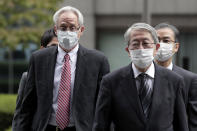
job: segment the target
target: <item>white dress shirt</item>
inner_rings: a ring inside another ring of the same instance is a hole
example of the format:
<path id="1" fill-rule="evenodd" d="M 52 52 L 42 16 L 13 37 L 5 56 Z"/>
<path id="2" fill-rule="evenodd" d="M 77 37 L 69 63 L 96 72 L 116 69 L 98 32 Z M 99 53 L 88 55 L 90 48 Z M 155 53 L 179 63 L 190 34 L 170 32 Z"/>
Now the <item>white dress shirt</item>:
<path id="1" fill-rule="evenodd" d="M 148 75 L 147 83 L 149 88 L 149 90 L 153 91 L 151 90 L 153 90 L 154 78 L 155 72 L 155 68 L 153 63 L 152 61 L 151 65 L 145 73 L 144 71 L 144 73 Z M 135 81 L 136 79 L 136 84 L 138 92 L 139 92 L 140 87 L 138 86 L 140 86 L 140 82 L 138 78 L 137 80 L 137 78 L 142 72 L 141 72 L 137 69 L 133 63 L 132 62 L 132 67 L 134 75 Z"/>
<path id="2" fill-rule="evenodd" d="M 169 66 L 168 65 L 167 69 L 172 70 L 173 66 L 172 61 Z"/>
<path id="3" fill-rule="evenodd" d="M 58 52 L 56 60 L 55 71 L 54 76 L 54 80 L 53 97 L 53 101 L 52 108 L 53 108 L 50 119 L 49 120 L 49 124 L 52 125 L 57 126 L 56 120 L 56 116 L 58 101 L 58 95 L 59 87 L 61 76 L 62 68 L 64 64 L 64 57 L 67 53 L 58 45 Z M 74 84 L 75 76 L 76 64 L 77 58 L 77 54 L 79 47 L 78 43 L 77 46 L 72 50 L 68 53 L 70 57 L 71 73 L 71 91 L 70 108 L 70 116 L 69 127 L 74 126 L 74 122 L 72 114 L 72 106 L 73 94 Z"/>

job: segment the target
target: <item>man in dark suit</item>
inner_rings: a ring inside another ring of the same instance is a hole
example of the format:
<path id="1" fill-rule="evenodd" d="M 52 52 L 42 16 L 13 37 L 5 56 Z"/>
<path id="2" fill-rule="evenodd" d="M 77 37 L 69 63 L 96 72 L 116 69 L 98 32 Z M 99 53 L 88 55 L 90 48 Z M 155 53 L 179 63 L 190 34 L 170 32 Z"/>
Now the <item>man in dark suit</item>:
<path id="1" fill-rule="evenodd" d="M 57 37 L 55 33 L 53 28 L 46 30 L 43 34 L 41 38 L 41 45 L 40 49 L 52 46 L 58 45 L 58 42 Z M 21 79 L 19 84 L 18 93 L 16 104 L 16 107 L 14 115 L 13 123 L 14 123 L 15 117 L 20 109 L 23 98 L 25 93 L 24 90 L 27 80 L 27 72 L 23 72 Z"/>
<path id="2" fill-rule="evenodd" d="M 28 77 L 25 89 L 25 95 L 21 105 L 21 108 L 17 116 L 15 116 L 15 123 L 13 123 L 13 131 L 54 131 L 58 130 L 67 131 L 91 131 L 94 117 L 96 101 L 101 79 L 105 74 L 109 72 L 109 66 L 107 58 L 100 51 L 86 49 L 78 43 L 78 41 L 84 30 L 83 21 L 83 16 L 79 10 L 71 6 L 67 6 L 60 9 L 54 14 L 53 18 L 55 25 L 54 29 L 57 35 L 59 44 L 55 47 L 46 48 L 35 52 L 32 55 L 28 72 Z"/>
<path id="3" fill-rule="evenodd" d="M 189 130 L 192 131 L 197 131 L 197 75 L 193 73 L 175 65 L 172 63 L 173 55 L 174 54 L 177 52 L 178 52 L 179 47 L 179 43 L 178 38 L 179 33 L 178 29 L 174 26 L 166 23 L 160 23 L 155 27 L 157 32 L 158 37 L 160 42 L 160 49 L 159 49 L 155 58 L 156 63 L 167 68 L 168 69 L 173 71 L 180 75 L 184 78 L 185 87 L 184 89 L 186 96 L 186 103 L 188 119 L 189 126 Z"/>
<path id="4" fill-rule="evenodd" d="M 93 131 L 108 131 L 111 122 L 115 123 L 114 124 L 115 131 L 188 131 L 186 111 L 182 95 L 182 91 L 183 85 L 181 77 L 175 73 L 153 63 L 153 57 L 156 51 L 159 47 L 158 40 L 155 29 L 149 25 L 144 23 L 136 23 L 131 26 L 125 33 L 125 39 L 128 43 L 128 47 L 126 49 L 129 53 L 132 63 L 127 66 L 117 70 L 103 77 L 100 89 L 96 107 L 95 118 L 93 127 Z"/>

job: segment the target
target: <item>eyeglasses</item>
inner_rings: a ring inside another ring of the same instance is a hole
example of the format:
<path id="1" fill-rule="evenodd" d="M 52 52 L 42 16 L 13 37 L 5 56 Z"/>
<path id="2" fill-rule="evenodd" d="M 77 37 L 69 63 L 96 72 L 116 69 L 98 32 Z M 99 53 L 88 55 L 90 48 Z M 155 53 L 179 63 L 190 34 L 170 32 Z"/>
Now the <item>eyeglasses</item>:
<path id="1" fill-rule="evenodd" d="M 152 48 L 152 44 L 155 44 L 153 43 L 142 41 L 143 42 L 136 41 L 130 42 L 130 45 L 129 45 L 131 49 L 135 50 L 133 49 L 139 49 L 140 47 L 141 44 L 144 49 Z"/>
<path id="2" fill-rule="evenodd" d="M 168 43 L 169 44 L 177 42 L 169 39 L 159 39 L 159 42 Z"/>
<path id="3" fill-rule="evenodd" d="M 71 26 L 61 26 L 58 28 L 62 31 L 69 31 L 74 32 L 79 30 L 80 28 L 81 27 Z"/>

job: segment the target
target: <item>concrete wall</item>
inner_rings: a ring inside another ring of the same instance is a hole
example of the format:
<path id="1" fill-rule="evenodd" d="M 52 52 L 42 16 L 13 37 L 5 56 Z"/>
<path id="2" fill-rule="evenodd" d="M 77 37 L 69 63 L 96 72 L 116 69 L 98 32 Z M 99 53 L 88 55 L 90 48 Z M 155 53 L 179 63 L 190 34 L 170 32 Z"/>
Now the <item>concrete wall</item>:
<path id="1" fill-rule="evenodd" d="M 139 14 L 142 10 L 142 5 L 143 0 L 95 0 L 96 6 L 96 14 L 132 14 L 130 13 L 135 14 Z"/>
<path id="2" fill-rule="evenodd" d="M 79 9 L 84 16 L 84 19 L 85 31 L 83 35 L 80 40 L 80 43 L 87 48 L 95 48 L 95 21 L 94 17 L 95 7 L 94 0 L 66 0 L 59 6 L 61 7 L 69 5 L 75 7 Z"/>
<path id="3" fill-rule="evenodd" d="M 144 0 L 64 0 L 64 3 L 59 6 L 71 5 L 79 9 L 84 15 L 85 25 L 86 29 L 80 41 L 81 44 L 88 48 L 96 48 L 104 52 L 109 59 L 112 70 L 116 69 L 125 64 L 126 64 L 127 55 L 123 47 L 124 42 L 123 35 L 126 29 L 132 24 L 136 22 L 140 22 L 143 9 L 143 4 Z M 181 39 L 182 43 L 176 58 L 177 58 L 175 63 L 180 66 L 184 67 L 183 62 L 183 58 L 188 58 L 189 62 L 189 69 L 197 73 L 196 67 L 197 63 L 194 56 L 197 56 L 192 52 L 195 52 L 197 39 L 196 40 L 197 28 L 197 0 L 146 0 L 149 1 L 149 11 L 151 14 L 151 25 L 155 26 L 157 24 L 163 22 L 168 22 L 178 27 L 182 34 Z M 120 60 L 125 60 L 121 62 Z"/>
<path id="4" fill-rule="evenodd" d="M 138 14 L 142 12 L 143 6 L 143 1 L 145 0 L 95 0 L 96 6 L 96 14 Z M 154 14 L 192 14 L 197 13 L 197 0 L 148 0 L 150 3 L 151 8 L 151 12 Z"/>
<path id="5" fill-rule="evenodd" d="M 177 26 L 177 27 L 182 29 L 182 31 L 187 32 L 197 32 L 197 0 L 148 0 L 149 2 L 149 10 L 151 14 L 151 23 L 153 26 L 159 23 L 164 22 L 168 22 Z M 141 21 L 141 17 L 143 10 L 143 4 L 144 0 L 97 0 L 96 2 L 95 0 L 96 8 L 96 24 L 97 28 L 117 28 L 119 29 L 126 28 L 133 23 Z"/>
<path id="6" fill-rule="evenodd" d="M 88 48 L 96 48 L 96 41 L 95 37 L 96 33 L 96 29 L 125 29 L 133 23 L 141 21 L 141 14 L 143 10 L 143 4 L 144 0 L 64 0 L 60 7 L 64 6 L 69 5 L 73 6 L 77 8 L 82 12 L 84 16 L 85 26 L 85 30 L 84 34 L 81 38 L 80 43 Z M 161 22 L 169 22 L 176 25 L 181 28 L 186 32 L 197 31 L 197 0 L 148 0 L 150 5 L 150 11 L 152 15 L 151 25 L 155 25 Z M 188 25 L 188 21 L 190 22 Z"/>

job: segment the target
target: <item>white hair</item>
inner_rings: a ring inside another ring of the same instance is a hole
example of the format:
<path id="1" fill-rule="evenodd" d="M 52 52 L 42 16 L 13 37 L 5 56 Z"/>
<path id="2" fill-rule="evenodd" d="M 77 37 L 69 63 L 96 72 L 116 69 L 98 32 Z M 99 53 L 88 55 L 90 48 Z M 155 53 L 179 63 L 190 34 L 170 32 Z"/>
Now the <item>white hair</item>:
<path id="1" fill-rule="evenodd" d="M 84 22 L 82 13 L 77 9 L 71 6 L 67 6 L 60 8 L 58 11 L 57 10 L 53 16 L 53 20 L 55 24 L 56 25 L 57 25 L 57 21 L 58 21 L 60 15 L 65 12 L 70 11 L 74 12 L 77 16 L 78 18 L 78 22 L 80 26 L 82 26 Z"/>
<path id="2" fill-rule="evenodd" d="M 125 41 L 128 43 L 130 40 L 130 35 L 131 31 L 136 30 L 143 29 L 148 31 L 148 33 L 149 31 L 153 39 L 155 44 L 158 43 L 159 43 L 159 42 L 156 31 L 153 27 L 148 24 L 144 23 L 136 23 L 134 24 L 130 27 L 128 28 L 124 35 Z"/>

